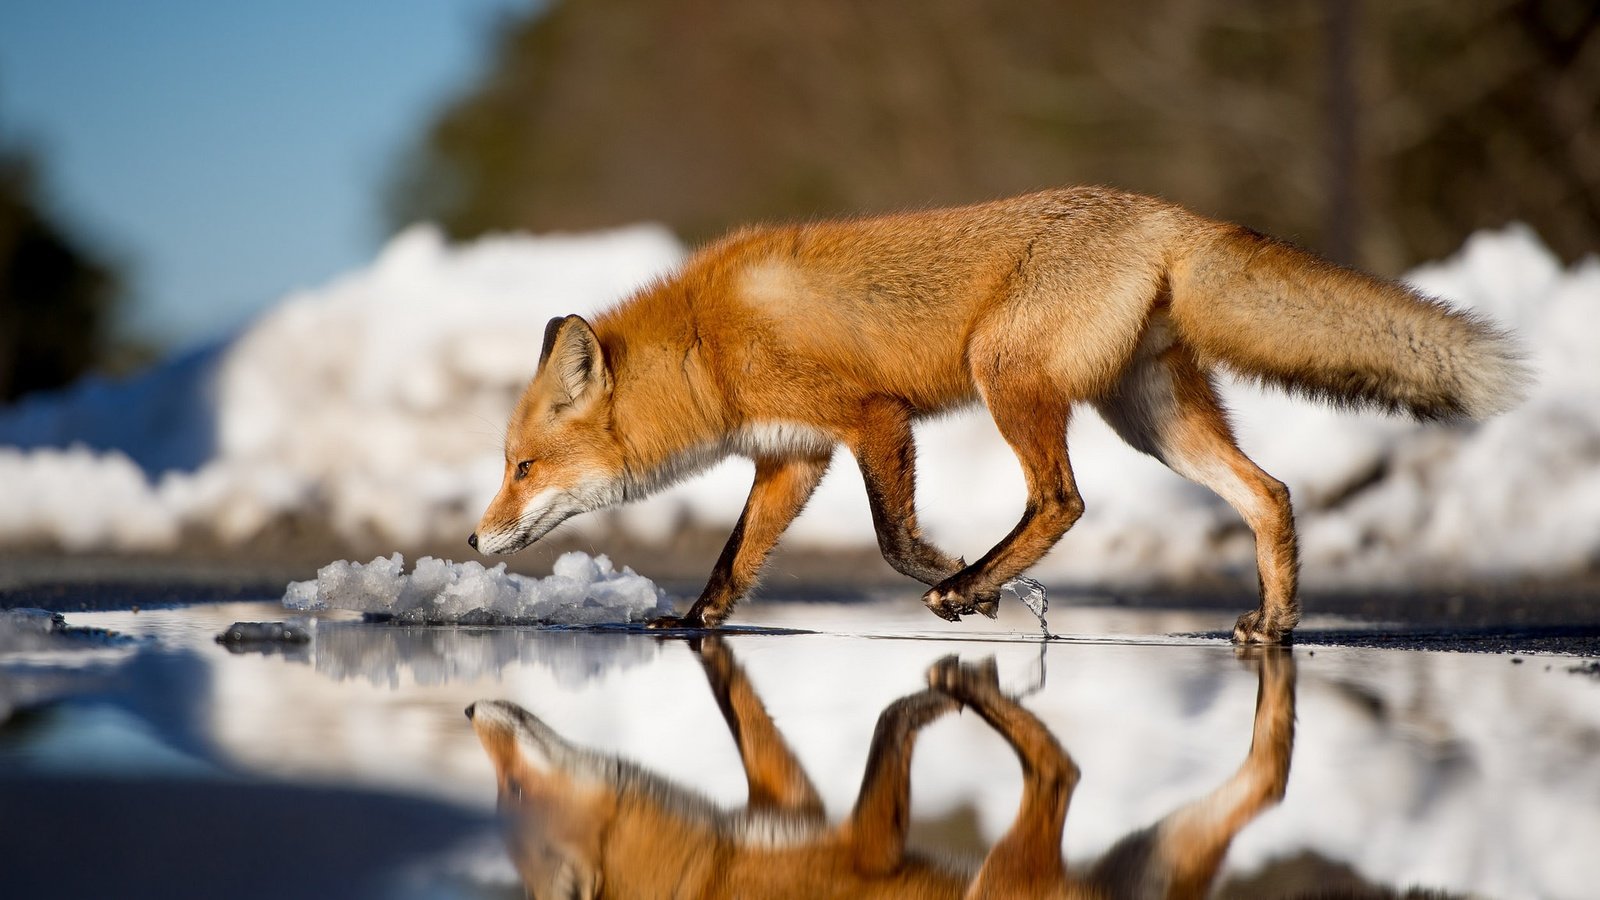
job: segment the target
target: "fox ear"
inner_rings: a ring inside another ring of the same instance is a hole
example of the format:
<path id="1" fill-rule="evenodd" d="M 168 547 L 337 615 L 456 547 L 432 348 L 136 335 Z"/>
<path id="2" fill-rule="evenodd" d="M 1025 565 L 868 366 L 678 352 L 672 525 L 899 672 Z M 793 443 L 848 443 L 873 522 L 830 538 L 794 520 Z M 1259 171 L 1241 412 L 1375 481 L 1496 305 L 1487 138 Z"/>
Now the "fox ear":
<path id="1" fill-rule="evenodd" d="M 611 389 L 611 378 L 599 340 L 589 324 L 580 316 L 571 315 L 553 319 L 547 324 L 540 361 L 540 372 L 549 368 L 555 396 L 554 409 L 583 405 Z"/>

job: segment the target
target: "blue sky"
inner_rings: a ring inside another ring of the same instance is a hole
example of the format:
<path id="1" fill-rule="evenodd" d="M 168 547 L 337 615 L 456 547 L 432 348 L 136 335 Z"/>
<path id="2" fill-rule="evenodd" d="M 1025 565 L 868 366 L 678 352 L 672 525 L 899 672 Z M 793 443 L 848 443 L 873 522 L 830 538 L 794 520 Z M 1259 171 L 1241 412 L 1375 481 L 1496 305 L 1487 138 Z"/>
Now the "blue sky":
<path id="1" fill-rule="evenodd" d="M 436 108 L 465 85 L 482 64 L 490 27 L 499 15 L 533 6 L 534 0 L 282 0 L 255 4 L 167 0 L 8 0 L 0 6 L 0 140 L 30 146 L 41 160 L 49 204 L 69 226 L 126 267 L 133 296 L 125 323 L 131 332 L 177 346 L 225 333 L 289 290 L 315 284 L 369 259 L 383 239 L 382 190 L 401 153 Z"/>

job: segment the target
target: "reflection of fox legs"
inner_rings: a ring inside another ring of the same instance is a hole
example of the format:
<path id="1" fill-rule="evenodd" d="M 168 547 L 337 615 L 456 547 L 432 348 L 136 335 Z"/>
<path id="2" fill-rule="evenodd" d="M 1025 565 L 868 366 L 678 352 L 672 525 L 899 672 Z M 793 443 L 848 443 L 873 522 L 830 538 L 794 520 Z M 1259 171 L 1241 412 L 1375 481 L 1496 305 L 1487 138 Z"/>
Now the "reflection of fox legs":
<path id="1" fill-rule="evenodd" d="M 1255 656 L 1260 680 L 1251 750 L 1234 776 L 1222 786 L 1118 844 L 1081 880 L 1066 872 L 1061 852 L 1064 821 L 1079 774 L 1076 765 L 1040 720 L 1000 690 L 994 662 L 963 666 L 952 656 L 929 669 L 929 689 L 898 699 L 880 714 L 854 811 L 837 829 L 826 828 L 821 799 L 722 638 L 709 634 L 696 647 L 714 696 L 733 735 L 749 783 L 749 809 L 731 813 L 632 763 L 573 746 L 528 711 L 505 701 L 481 701 L 466 710 L 495 768 L 511 856 L 534 896 L 664 896 L 1013 897 L 1204 896 L 1236 832 L 1284 795 L 1293 737 L 1294 667 L 1289 653 L 1269 648 Z M 972 879 L 906 851 L 912 754 L 920 729 L 960 705 L 970 707 L 1010 743 L 1024 770 L 1024 794 L 1015 820 Z"/>
<path id="2" fill-rule="evenodd" d="M 1020 760 L 1025 778 L 1021 806 L 1011 827 L 990 852 L 969 890 L 968 897 L 1047 896 L 1065 882 L 1066 875 L 1061 848 L 1065 816 L 1072 793 L 1079 779 L 1079 769 L 1040 720 L 1000 690 L 993 658 L 978 665 L 961 665 L 953 655 L 936 663 L 927 673 L 931 685 L 977 713 L 1009 742 Z"/>
<path id="3" fill-rule="evenodd" d="M 980 665 L 960 665 L 953 656 L 940 661 L 928 672 L 931 685 L 979 714 L 1009 742 L 1021 761 L 1025 781 L 1021 808 L 1013 824 L 989 854 L 969 890 L 968 897 L 1047 896 L 1075 886 L 1090 896 L 1127 896 L 1156 889 L 1151 896 L 1204 898 L 1232 840 L 1247 823 L 1282 799 L 1286 787 L 1293 740 L 1295 671 L 1292 655 L 1280 648 L 1263 648 L 1249 657 L 1259 666 L 1259 685 L 1251 748 L 1243 764 L 1224 785 L 1173 812 L 1154 826 L 1126 838 L 1100 859 L 1081 883 L 1066 873 L 1061 850 L 1065 814 L 1080 771 L 1040 720 L 999 689 L 992 659 Z"/>
<path id="4" fill-rule="evenodd" d="M 1278 648 L 1261 648 L 1251 659 L 1259 668 L 1259 683 L 1251 746 L 1245 760 L 1231 778 L 1215 790 L 1166 816 L 1155 828 L 1155 863 L 1171 874 L 1172 889 L 1168 896 L 1204 897 L 1231 842 L 1240 830 L 1266 809 L 1280 803 L 1286 790 L 1292 750 L 1295 712 L 1295 664 L 1289 651 Z"/>
<path id="5" fill-rule="evenodd" d="M 955 700 L 930 689 L 900 698 L 884 710 L 877 723 L 855 809 L 841 832 L 847 844 L 852 847 L 858 868 L 868 874 L 885 874 L 894 870 L 902 860 L 907 829 L 910 821 L 910 769 L 913 749 L 919 729 L 958 707 Z"/>
<path id="6" fill-rule="evenodd" d="M 772 721 L 744 672 L 719 635 L 709 634 L 699 639 L 697 650 L 713 694 L 733 737 L 746 773 L 748 785 L 748 805 L 751 812 L 776 810 L 797 813 L 816 820 L 823 819 L 823 805 L 815 788 Z"/>
<path id="7" fill-rule="evenodd" d="M 871 876 L 891 873 L 902 861 L 910 803 L 910 763 L 915 739 L 921 728 L 957 706 L 950 697 L 928 690 L 896 700 L 879 716 L 855 810 L 840 832 L 841 843 L 850 850 L 860 873 Z M 747 774 L 750 812 L 774 811 L 791 812 L 819 822 L 825 817 L 820 797 L 769 716 L 746 675 L 720 637 L 708 634 L 698 641 L 698 651 L 713 694 L 732 733 Z"/>
<path id="8" fill-rule="evenodd" d="M 1295 707 L 1295 664 L 1288 650 L 1266 647 L 1246 657 L 1259 668 L 1257 701 L 1250 749 L 1243 763 L 1229 780 L 1211 792 L 1175 810 L 1155 825 L 1123 840 L 1098 861 L 1089 879 L 1118 892 L 1133 884 L 1162 884 L 1166 897 L 1205 897 L 1233 838 L 1260 813 L 1281 801 L 1286 788 L 1293 742 Z"/>

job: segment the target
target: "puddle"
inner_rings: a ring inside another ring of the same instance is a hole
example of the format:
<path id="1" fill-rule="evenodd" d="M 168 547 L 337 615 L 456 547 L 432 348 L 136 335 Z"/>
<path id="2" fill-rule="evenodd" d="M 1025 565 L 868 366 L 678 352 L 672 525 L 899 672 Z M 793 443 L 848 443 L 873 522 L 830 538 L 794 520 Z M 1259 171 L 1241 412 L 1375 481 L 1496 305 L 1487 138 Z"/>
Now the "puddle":
<path id="1" fill-rule="evenodd" d="M 856 810 L 880 717 L 908 697 L 926 697 L 930 672 L 951 654 L 970 665 L 993 658 L 997 679 L 1081 771 L 1064 823 L 1064 858 L 1080 878 L 1109 854 L 1151 856 L 1144 841 L 1237 787 L 1248 759 L 1270 774 L 1271 750 L 1291 760 L 1280 803 L 1273 790 L 1228 839 L 1213 890 L 1225 896 L 1277 896 L 1315 886 L 1423 887 L 1494 897 L 1586 897 L 1600 878 L 1600 679 L 1570 673 L 1579 659 L 1303 645 L 1277 660 L 1244 659 L 1223 639 L 1233 615 L 1071 608 L 1052 618 L 1060 639 L 1041 641 L 1039 620 L 1020 604 L 1006 604 L 999 619 L 944 624 L 904 598 L 896 602 L 750 604 L 740 608 L 747 629 L 710 644 L 635 630 L 415 627 L 324 617 L 307 644 L 223 646 L 214 637 L 235 622 L 283 620 L 277 605 L 229 603 L 157 610 L 66 614 L 67 625 L 110 630 L 130 638 L 0 655 L 0 847 L 5 895 L 522 897 L 522 888 L 495 821 L 496 773 L 463 709 L 496 698 L 520 705 L 566 744 L 649 771 L 662 796 L 678 797 L 683 841 L 707 820 L 751 826 L 750 785 L 723 709 L 760 710 L 823 810 L 768 804 L 755 819 L 771 841 L 794 847 L 837 826 Z M 911 739 L 909 861 L 922 854 L 981 865 L 1028 795 L 1016 747 L 973 706 L 935 716 Z"/>

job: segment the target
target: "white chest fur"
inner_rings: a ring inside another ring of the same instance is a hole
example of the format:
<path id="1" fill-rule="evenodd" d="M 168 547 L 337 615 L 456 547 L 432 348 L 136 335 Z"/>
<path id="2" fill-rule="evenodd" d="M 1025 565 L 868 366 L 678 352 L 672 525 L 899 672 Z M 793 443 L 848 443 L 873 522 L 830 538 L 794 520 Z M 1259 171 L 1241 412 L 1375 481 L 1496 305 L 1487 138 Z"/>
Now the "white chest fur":
<path id="1" fill-rule="evenodd" d="M 830 454 L 837 440 L 819 429 L 798 423 L 781 421 L 746 423 L 721 442 L 697 446 L 678 453 L 650 471 L 637 473 L 626 481 L 624 491 L 625 500 L 641 499 L 706 469 L 733 453 L 752 458 L 788 458 L 826 456 Z"/>
<path id="2" fill-rule="evenodd" d="M 793 457 L 825 455 L 831 452 L 836 440 L 821 430 L 800 423 L 772 420 L 746 424 L 733 433 L 729 443 L 729 450 L 750 457 Z"/>

